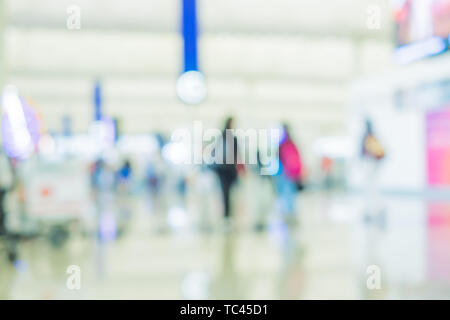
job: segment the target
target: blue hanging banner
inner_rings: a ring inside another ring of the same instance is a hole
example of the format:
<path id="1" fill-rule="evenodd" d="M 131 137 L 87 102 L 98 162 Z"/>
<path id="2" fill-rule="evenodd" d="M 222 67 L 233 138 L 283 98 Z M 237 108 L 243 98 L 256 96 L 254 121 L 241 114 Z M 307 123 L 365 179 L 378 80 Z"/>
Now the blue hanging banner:
<path id="1" fill-rule="evenodd" d="M 184 41 L 184 72 L 193 71 L 198 71 L 197 46 L 198 31 L 197 24 L 197 19 L 196 0 L 182 0 L 182 33 Z"/>
<path id="2" fill-rule="evenodd" d="M 101 111 L 102 106 L 102 102 L 101 85 L 99 81 L 98 80 L 95 84 L 94 93 L 94 106 L 95 110 L 94 119 L 96 121 L 100 121 L 102 118 L 102 109 Z"/>
<path id="3" fill-rule="evenodd" d="M 182 34 L 184 42 L 184 71 L 177 80 L 176 91 L 180 100 L 187 104 L 200 104 L 206 97 L 207 92 L 205 79 L 203 75 L 199 70 L 198 63 L 198 58 L 197 54 L 198 50 L 198 32 L 197 19 L 196 0 L 182 0 Z"/>

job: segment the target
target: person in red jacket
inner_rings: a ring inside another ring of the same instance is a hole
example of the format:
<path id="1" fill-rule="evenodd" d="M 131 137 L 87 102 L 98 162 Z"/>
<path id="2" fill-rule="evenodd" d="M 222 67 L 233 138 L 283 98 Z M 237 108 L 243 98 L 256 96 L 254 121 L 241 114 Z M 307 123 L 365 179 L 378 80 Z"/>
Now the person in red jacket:
<path id="1" fill-rule="evenodd" d="M 295 220 L 295 207 L 296 193 L 301 185 L 302 169 L 302 162 L 300 154 L 296 146 L 291 137 L 288 126 L 284 123 L 283 128 L 283 133 L 279 148 L 279 171 L 275 177 L 276 188 L 278 195 L 278 200 L 280 211 L 285 218 Z"/>

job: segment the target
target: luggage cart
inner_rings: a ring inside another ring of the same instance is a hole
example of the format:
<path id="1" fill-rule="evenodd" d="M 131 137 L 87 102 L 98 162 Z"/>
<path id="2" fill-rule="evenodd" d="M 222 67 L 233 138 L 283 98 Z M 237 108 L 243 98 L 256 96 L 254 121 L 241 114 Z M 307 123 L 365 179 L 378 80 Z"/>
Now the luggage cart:
<path id="1" fill-rule="evenodd" d="M 75 225 L 83 226 L 93 215 L 93 207 L 90 189 L 89 165 L 85 162 L 73 160 L 69 161 L 51 162 L 39 160 L 32 163 L 24 170 L 25 204 L 26 219 L 38 235 L 39 234 L 47 236 L 51 244 L 56 247 L 61 247 L 69 237 L 71 231 L 71 227 Z"/>

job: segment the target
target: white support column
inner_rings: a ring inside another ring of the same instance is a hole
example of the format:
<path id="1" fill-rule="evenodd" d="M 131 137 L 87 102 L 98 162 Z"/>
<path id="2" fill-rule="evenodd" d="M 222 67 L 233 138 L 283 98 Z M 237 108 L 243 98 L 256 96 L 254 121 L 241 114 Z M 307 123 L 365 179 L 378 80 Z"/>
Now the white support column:
<path id="1" fill-rule="evenodd" d="M 2 110 L 2 94 L 6 81 L 6 48 L 5 50 L 6 44 L 5 34 L 6 26 L 6 9 L 5 0 L 0 0 L 0 120 L 3 113 Z M 2 142 L 2 138 L 0 133 L 0 146 Z M 0 128 L 1 126 L 1 120 L 0 122 Z"/>
<path id="2" fill-rule="evenodd" d="M 6 55 L 6 42 L 5 38 L 6 22 L 6 7 L 5 0 L 0 0 L 0 92 L 2 91 L 6 81 L 6 61 L 5 63 Z"/>

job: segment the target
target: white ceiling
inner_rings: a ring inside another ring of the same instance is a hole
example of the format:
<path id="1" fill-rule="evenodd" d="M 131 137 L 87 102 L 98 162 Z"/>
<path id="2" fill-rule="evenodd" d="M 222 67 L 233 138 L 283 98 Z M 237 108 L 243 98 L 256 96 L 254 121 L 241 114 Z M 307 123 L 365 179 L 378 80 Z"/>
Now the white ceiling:
<path id="1" fill-rule="evenodd" d="M 347 95 L 346 84 L 355 76 L 382 70 L 390 66 L 392 45 L 391 36 L 392 26 L 389 20 L 388 0 L 198 0 L 201 32 L 200 45 L 200 65 L 208 80 L 209 97 L 204 105 L 194 108 L 186 108 L 175 97 L 174 83 L 181 70 L 181 39 L 179 34 L 180 0 L 0 0 L 6 2 L 5 63 L 9 81 L 17 84 L 22 93 L 34 100 L 39 107 L 49 129 L 60 130 L 62 115 L 72 114 L 76 130 L 85 131 L 92 116 L 91 98 L 93 81 L 98 77 L 103 79 L 107 111 L 123 119 L 123 128 L 130 132 L 146 132 L 153 128 L 167 130 L 197 118 L 212 122 L 230 112 L 246 120 L 264 123 L 274 119 L 289 119 L 302 125 L 310 136 L 343 130 Z M 370 30 L 366 27 L 367 7 L 374 4 L 379 5 L 382 11 L 382 30 Z M 81 9 L 81 30 L 66 29 L 67 7 L 77 4 Z"/>
<path id="2" fill-rule="evenodd" d="M 200 24 L 203 32 L 240 33 L 287 33 L 329 36 L 375 37 L 380 38 L 388 36 L 390 29 L 388 0 L 234 0 L 198 0 L 198 8 L 200 19 Z M 72 5 L 77 5 L 82 9 L 83 23 L 83 28 L 114 29 L 139 31 L 164 31 L 173 32 L 178 30 L 178 24 L 181 0 L 41 0 L 37 1 L 29 0 L 6 0 L 10 25 L 25 27 L 39 27 L 63 29 L 66 25 L 66 9 Z M 375 33 L 366 28 L 367 9 L 369 5 L 378 5 L 382 11 L 383 17 L 383 28 Z"/>

